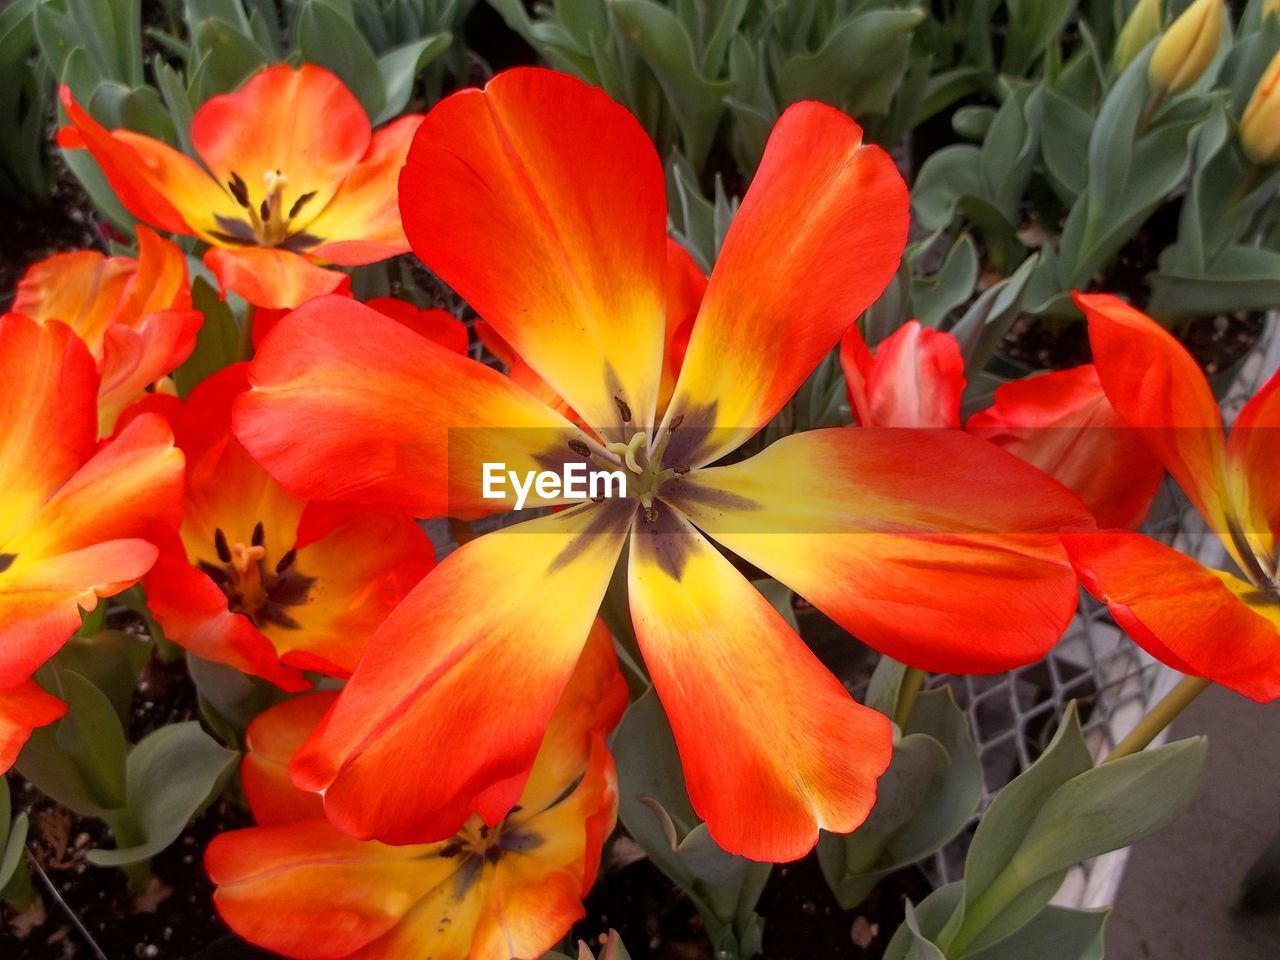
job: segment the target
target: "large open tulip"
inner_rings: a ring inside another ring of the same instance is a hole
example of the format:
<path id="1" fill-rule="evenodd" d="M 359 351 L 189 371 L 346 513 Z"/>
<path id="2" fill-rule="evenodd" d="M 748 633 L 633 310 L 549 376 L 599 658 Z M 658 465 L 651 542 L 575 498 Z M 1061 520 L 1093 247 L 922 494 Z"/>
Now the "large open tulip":
<path id="1" fill-rule="evenodd" d="M 1092 364 L 1064 370 L 1047 372 L 1002 384 L 996 390 L 992 406 L 969 417 L 965 430 L 995 444 L 1044 471 L 1077 494 L 1103 527 L 1138 527 L 1145 517 L 1164 477 L 1163 466 L 1142 444 L 1134 444 L 1127 427 L 1108 401 Z M 845 373 L 851 410 L 856 422 L 864 426 L 961 427 L 961 400 L 966 384 L 963 357 L 955 337 L 910 321 L 883 341 L 873 354 L 856 325 L 849 329 L 841 344 L 841 362 Z"/>
<path id="2" fill-rule="evenodd" d="M 779 121 L 710 277 L 667 403 L 669 279 L 663 166 L 636 119 L 598 90 L 553 71 L 522 68 L 444 100 L 422 122 L 401 180 L 402 214 L 416 254 L 471 304 L 516 355 L 581 419 L 577 425 L 499 372 L 442 350 L 347 299 L 318 298 L 286 318 L 263 343 L 235 417 L 239 438 L 288 489 L 312 496 L 395 503 L 422 516 L 484 514 L 516 503 L 485 498 L 482 464 L 499 461 L 518 473 L 586 464 L 625 475 L 628 495 L 595 501 L 534 492 L 531 507 L 575 501 L 565 510 L 481 536 L 444 560 L 381 627 L 330 715 L 294 761 L 295 783 L 324 794 L 327 816 L 350 834 L 402 843 L 448 837 L 475 811 L 496 824 L 514 804 L 624 548 L 632 618 L 644 657 L 675 732 L 693 804 L 723 848 L 762 860 L 798 858 L 813 846 L 820 828 L 848 832 L 864 821 L 891 753 L 889 720 L 858 704 L 712 540 L 794 588 L 869 644 L 922 668 L 996 671 L 1041 657 L 1075 609 L 1076 581 L 1055 533 L 1091 521 L 1070 492 L 1005 452 L 958 432 L 824 430 L 785 438 L 747 461 L 712 467 L 768 422 L 895 273 L 907 234 L 908 193 L 891 160 L 844 114 L 815 102 L 793 105 Z"/>
<path id="3" fill-rule="evenodd" d="M 333 693 L 309 694 L 271 709 L 251 724 L 244 773 L 246 792 L 259 826 L 217 836 L 208 849 L 205 864 L 217 888 L 213 899 L 222 917 L 241 937 L 289 957 L 367 960 L 509 960 L 514 957 L 538 957 L 556 944 L 583 913 L 581 899 L 596 879 L 602 845 L 614 826 L 617 802 L 613 762 L 603 742 L 627 702 L 627 688 L 617 668 L 608 634 L 598 622 L 552 718 L 517 806 L 497 824 L 487 825 L 475 815 L 453 836 L 433 844 L 393 846 L 350 838 L 323 819 L 316 799 L 293 788 L 281 772 L 333 700 Z"/>
<path id="4" fill-rule="evenodd" d="M 42 323 L 13 312 L 0 318 L 0 519 L 0 771 L 8 768 L 32 727 L 55 720 L 62 707 L 29 682 L 33 672 L 60 648 L 81 623 L 80 612 L 131 586 L 152 566 L 158 552 L 155 544 L 172 535 L 181 512 L 183 459 L 163 418 L 140 415 L 107 444 L 98 444 L 98 377 L 92 355 L 71 328 L 58 321 Z"/>
<path id="5" fill-rule="evenodd" d="M 152 405 L 164 409 L 172 419 L 176 442 L 187 455 L 186 503 L 179 535 L 168 538 L 144 582 L 152 612 L 169 637 L 197 655 L 264 677 L 290 690 L 304 686 L 299 671 L 305 668 L 336 676 L 349 676 L 374 629 L 433 565 L 433 552 L 424 531 L 408 516 L 307 502 L 290 495 L 251 458 L 230 431 L 231 405 L 247 385 L 245 364 L 236 364 L 204 380 L 182 404 L 172 397 L 155 398 Z"/>
<path id="6" fill-rule="evenodd" d="M 156 381 L 171 372 L 190 355 L 203 317 L 192 308 L 185 256 L 179 248 L 141 225 L 138 230 L 139 257 L 106 256 L 92 249 L 56 254 L 29 267 L 18 285 L 12 309 L 42 322 L 59 320 L 69 325 L 90 349 L 100 373 L 98 405 L 100 433 L 110 434 L 121 411 Z"/>
<path id="7" fill-rule="evenodd" d="M 1187 556 L 1146 537 L 1117 530 L 1064 536 L 1064 541 L 1086 587 L 1108 607 L 1118 624 L 1152 656 L 1189 675 L 1210 679 L 1261 702 L 1280 698 L 1280 556 L 1280 487 L 1275 480 L 1280 458 L 1280 373 L 1273 376 L 1246 405 L 1225 437 L 1219 408 L 1200 366 L 1173 336 L 1139 311 L 1109 295 L 1076 295 L 1076 300 L 1088 317 L 1090 338 L 1101 382 L 1111 402 L 1132 430 L 1134 443 L 1145 443 L 1166 467 L 1225 546 L 1240 574 L 1207 568 Z"/>
<path id="8" fill-rule="evenodd" d="M 68 149 L 88 149 L 123 204 L 136 218 L 168 232 L 196 237 L 210 246 L 204 261 L 223 285 L 257 306 L 291 308 L 313 296 L 333 292 L 345 277 L 325 264 L 353 266 L 379 261 L 409 251 L 396 203 L 396 178 L 421 115 L 403 116 L 375 132 L 358 101 L 336 76 L 316 65 L 265 67 L 235 92 L 210 98 L 193 115 L 190 137 L 200 163 L 160 141 L 128 130 L 107 131 L 63 88 L 62 101 L 72 125 L 59 132 L 59 144 Z"/>

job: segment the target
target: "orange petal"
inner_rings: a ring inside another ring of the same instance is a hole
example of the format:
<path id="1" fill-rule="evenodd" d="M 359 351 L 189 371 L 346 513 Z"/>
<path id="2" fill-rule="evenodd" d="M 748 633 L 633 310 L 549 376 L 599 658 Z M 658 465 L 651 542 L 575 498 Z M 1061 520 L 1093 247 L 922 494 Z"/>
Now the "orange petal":
<path id="1" fill-rule="evenodd" d="M 304 533 L 299 537 L 296 570 L 315 580 L 305 603 L 288 609 L 295 628 L 268 623 L 262 629 L 286 664 L 339 677 L 349 677 L 373 633 L 414 586 L 433 568 L 434 556 L 430 540 L 418 525 L 408 517 L 361 511 L 310 542 Z M 311 505 L 310 512 L 323 508 L 319 505 Z"/>
<path id="2" fill-rule="evenodd" d="M 966 384 L 963 358 L 955 338 L 911 320 L 880 343 L 873 357 L 856 323 L 847 331 L 841 343 L 840 360 L 845 376 L 849 403 L 855 422 L 863 426 L 892 427 L 958 428 L 960 424 L 960 401 Z"/>
<path id="3" fill-rule="evenodd" d="M 99 382 L 90 353 L 69 327 L 60 322 L 41 324 L 19 313 L 0 316 L 0 383 L 5 384 L 0 416 L 0 553 L 6 543 L 29 523 L 51 495 L 93 454 L 97 435 L 96 396 Z"/>
<path id="4" fill-rule="evenodd" d="M 791 861 L 804 855 L 816 844 L 819 828 L 846 833 L 861 825 L 875 800 L 875 782 L 888 766 L 893 748 L 889 719 L 856 703 L 771 606 L 713 546 L 676 513 L 664 509 L 661 524 L 638 524 L 633 535 L 630 562 L 630 605 L 637 638 L 677 740 L 691 802 L 717 843 L 727 851 L 763 861 Z"/>
<path id="5" fill-rule="evenodd" d="M 218 216 L 238 220 L 242 211 L 231 196 L 190 158 L 160 141 L 126 130 L 107 131 L 77 104 L 66 86 L 61 89 L 61 100 L 72 126 L 59 131 L 58 142 L 65 149 L 87 149 L 101 168 L 114 192 L 129 212 L 145 222 L 172 233 L 194 235 L 209 242 L 216 242 L 210 231 L 216 231 Z"/>
<path id="6" fill-rule="evenodd" d="M 101 385 L 98 407 L 100 434 L 109 435 L 124 408 L 145 394 L 146 388 L 171 372 L 191 355 L 204 316 L 195 310 L 170 310 L 148 314 L 135 329 L 119 323 L 108 329 L 104 341 Z"/>
<path id="7" fill-rule="evenodd" d="M 483 462 L 499 462 L 518 472 L 554 468 L 555 461 L 581 461 L 567 446 L 580 432 L 495 370 L 444 349 L 365 306 L 345 298 L 329 297 L 310 302 L 286 317 L 264 341 L 250 371 L 254 389 L 238 402 L 235 431 L 244 444 L 288 489 L 312 499 L 349 500 L 390 505 L 420 516 L 476 516 L 511 507 L 512 500 L 483 498 Z M 530 497 L 530 506 L 556 501 Z"/>
<path id="8" fill-rule="evenodd" d="M 217 887 L 214 903 L 226 923 L 243 939 L 293 958 L 347 958 L 393 929 L 434 889 L 448 895 L 451 879 L 461 866 L 459 860 L 442 857 L 425 847 L 391 846 L 349 838 L 321 819 L 243 830 L 217 835 L 206 850 L 205 867 Z"/>
<path id="9" fill-rule="evenodd" d="M 347 177 L 333 198 L 305 228 L 306 232 L 321 238 L 322 244 L 311 252 L 316 258 L 345 265 L 357 265 L 375 262 L 409 252 L 410 247 L 402 225 L 398 201 L 398 181 L 414 136 L 423 119 L 419 114 L 399 118 L 375 133 L 368 151 Z"/>
<path id="10" fill-rule="evenodd" d="M 695 324 L 667 419 L 684 414 L 684 435 L 672 441 L 673 462 L 696 466 L 710 462 L 732 449 L 769 421 L 863 310 L 879 296 L 898 267 L 905 244 L 909 217 L 907 188 L 889 156 L 880 148 L 863 143 L 862 129 L 849 118 L 831 107 L 808 101 L 788 107 L 772 132 L 759 168 L 726 237 Z"/>
<path id="11" fill-rule="evenodd" d="M 1062 529 L 1091 529 L 1094 522 L 1082 504 L 1061 485 L 1004 451 L 958 431 L 878 428 L 833 428 L 786 436 L 754 457 L 733 465 L 699 470 L 662 491 L 713 539 L 789 586 L 868 645 L 907 664 L 933 672 L 979 673 L 999 671 L 1040 659 L 1060 637 L 1077 604 L 1077 583 L 1056 533 Z"/>
<path id="12" fill-rule="evenodd" d="M 1097 372 L 1104 391 L 1121 419 L 1128 424 L 1166 467 L 1216 533 L 1228 541 L 1229 502 L 1220 409 L 1198 364 L 1174 337 L 1149 318 L 1112 295 L 1075 294 L 1076 302 L 1086 314 Z"/>
<path id="13" fill-rule="evenodd" d="M 658 410 L 664 411 L 673 392 L 693 328 L 707 285 L 707 278 L 690 254 L 674 239 L 668 238 L 667 245 L 666 285 L 666 313 L 664 359 Z"/>
<path id="14" fill-rule="evenodd" d="M 130 257 L 108 257 L 96 251 L 82 250 L 54 255 L 29 266 L 19 283 L 14 299 L 13 310 L 43 322 L 59 320 L 69 325 L 86 344 L 97 360 L 101 361 L 106 331 L 115 323 L 139 264 Z"/>
<path id="15" fill-rule="evenodd" d="M 245 185 L 249 203 L 256 208 L 267 197 L 266 175 L 283 174 L 287 179 L 280 205 L 287 211 L 305 194 L 314 194 L 301 212 L 322 209 L 370 146 L 371 132 L 369 120 L 358 100 L 333 73 L 310 63 L 295 67 L 283 63 L 264 68 L 233 92 L 212 97 L 203 103 L 192 118 L 191 137 L 194 148 L 219 184 L 228 184 L 238 175 Z M 305 219 L 294 222 L 305 227 Z"/>
<path id="16" fill-rule="evenodd" d="M 0 547 L 5 567 L 0 583 L 0 686 L 25 678 L 52 655 L 79 624 L 78 607 L 91 609 L 100 597 L 110 596 L 132 585 L 150 568 L 156 557 L 155 542 L 171 534 L 181 510 L 182 454 L 173 447 L 169 427 L 157 416 L 147 415 L 135 419 L 61 486 L 18 533 Z"/>
<path id="17" fill-rule="evenodd" d="M 449 555 L 406 599 L 378 630 L 337 703 L 293 762 L 294 782 L 304 789 L 323 792 L 329 820 L 351 835 L 400 843 L 447 838 L 476 810 L 492 825 L 515 804 L 558 700 L 569 681 L 621 549 L 631 511 L 625 500 L 566 511 L 486 534 Z"/>
<path id="18" fill-rule="evenodd" d="M 1206 568 L 1179 552 L 1143 536 L 1123 531 L 1063 536 L 1064 543 L 1085 587 L 1106 605 L 1118 624 L 1148 653 L 1177 670 L 1213 680 L 1261 703 L 1280 698 L 1280 594 L 1275 589 L 1264 591 L 1223 572 Z"/>
<path id="19" fill-rule="evenodd" d="M 1280 372 L 1276 372 L 1243 408 L 1233 424 L 1227 442 L 1227 459 L 1236 502 L 1240 507 L 1242 531 L 1259 557 L 1270 557 L 1280 564 L 1280 483 L 1276 483 L 1276 469 L 1280 461 Z"/>
<path id="20" fill-rule="evenodd" d="M 255 718 L 246 731 L 246 753 L 241 766 L 242 786 L 252 814 L 259 825 L 268 826 L 324 818 L 322 802 L 318 796 L 298 790 L 291 782 L 287 765 L 336 699 L 337 691 L 320 691 L 301 695 L 277 704 Z"/>
<path id="21" fill-rule="evenodd" d="M 1122 421 L 1103 392 L 1095 366 L 1087 365 L 1067 370 L 1054 371 L 1001 385 L 996 391 L 993 406 L 969 418 L 967 432 L 998 445 L 1049 474 L 1077 494 L 1094 515 L 1101 527 L 1136 528 L 1144 519 L 1162 481 L 1165 469 L 1138 436 Z"/>
<path id="22" fill-rule="evenodd" d="M 464 356 L 468 355 L 469 337 L 466 325 L 449 312 L 440 308 L 420 309 L 413 304 L 393 297 L 378 297 L 366 301 L 367 305 L 436 343 L 453 352 Z"/>
<path id="23" fill-rule="evenodd" d="M 634 430 L 651 424 L 658 396 L 664 337 L 664 267 L 666 255 L 666 208 L 662 167 L 654 147 L 636 119 L 602 92 L 572 77 L 541 69 L 521 68 L 501 73 L 483 89 L 459 92 L 436 105 L 419 129 L 400 182 L 401 212 L 413 250 L 434 273 L 456 290 L 545 381 L 598 430 L 623 433 L 622 405 L 629 409 Z"/>
<path id="24" fill-rule="evenodd" d="M 0 689 L 0 776 L 10 769 L 33 729 L 49 724 L 63 716 L 67 709 L 65 704 L 41 690 L 35 683 L 28 680 L 12 687 Z"/>
<path id="25" fill-rule="evenodd" d="M 281 248 L 242 246 L 233 248 L 213 247 L 204 253 L 204 263 L 215 276 L 222 288 L 237 293 L 253 305 L 274 309 L 291 309 L 313 298 L 332 293 L 340 287 L 346 278 L 341 272 L 317 266 L 301 255 Z"/>

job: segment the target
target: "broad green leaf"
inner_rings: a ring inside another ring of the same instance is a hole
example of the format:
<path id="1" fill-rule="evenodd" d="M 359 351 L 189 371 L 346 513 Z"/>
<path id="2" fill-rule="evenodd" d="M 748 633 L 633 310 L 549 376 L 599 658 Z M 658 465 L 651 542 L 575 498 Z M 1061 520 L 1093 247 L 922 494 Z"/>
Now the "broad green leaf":
<path id="1" fill-rule="evenodd" d="M 1023 76 L 1030 67 L 1058 38 L 1075 9 L 1077 0 L 1007 0 L 1009 27 L 1005 40 L 1003 66 L 1003 73 L 1016 76 Z"/>
<path id="2" fill-rule="evenodd" d="M 201 277 L 196 277 L 191 285 L 193 306 L 203 314 L 204 320 L 197 336 L 196 345 L 190 357 L 174 371 L 173 377 L 179 396 L 185 398 L 200 381 L 239 359 L 241 333 L 240 327 L 227 303 L 220 299 L 215 288 Z"/>
<path id="3" fill-rule="evenodd" d="M 238 31 L 222 20 L 206 18 L 192 27 L 192 40 L 193 56 L 197 65 L 192 78 L 193 102 L 200 103 L 212 96 L 232 91 L 272 60 L 271 54 L 261 48 L 247 32 Z"/>
<path id="4" fill-rule="evenodd" d="M 967 302 L 972 295 L 979 277 L 980 265 L 976 246 L 971 236 L 963 233 L 949 251 L 939 270 L 935 274 L 913 276 L 911 284 L 911 299 L 916 315 L 922 325 L 938 329 L 948 317 L 951 310 Z"/>
<path id="5" fill-rule="evenodd" d="M 864 705 L 892 718 L 896 709 L 902 685 L 907 669 L 906 665 L 887 656 L 882 655 L 873 671 L 864 700 Z"/>
<path id="6" fill-rule="evenodd" d="M 378 126 L 400 115 L 409 103 L 413 92 L 414 82 L 425 66 L 440 56 L 449 48 L 452 38 L 450 34 L 444 33 L 425 37 L 392 50 L 378 58 L 378 67 L 383 83 L 385 101 L 382 109 L 373 119 L 373 125 Z"/>
<path id="7" fill-rule="evenodd" d="M 1162 269 L 1151 277 L 1153 294 L 1150 306 L 1151 312 L 1161 317 L 1204 316 L 1240 310 L 1269 310 L 1280 302 L 1280 253 L 1267 249 L 1241 246 L 1228 247 L 1199 275 L 1166 270 L 1162 264 Z"/>
<path id="8" fill-rule="evenodd" d="M 972 372 L 982 370 L 1020 313 L 1026 290 L 1038 262 L 1038 255 L 1032 255 L 1022 263 L 1014 274 L 996 283 L 981 293 L 949 331 L 958 341 L 967 369 Z"/>
<path id="9" fill-rule="evenodd" d="M 197 689 L 203 714 L 217 734 L 229 743 L 240 743 L 248 724 L 265 710 L 283 698 L 278 688 L 266 681 L 246 675 L 231 667 L 188 654 L 186 661 L 188 670 Z"/>
<path id="10" fill-rule="evenodd" d="M 1107 910 L 1082 911 L 1051 906 L 1044 909 L 1031 921 L 1014 934 L 991 947 L 971 955 L 970 960 L 1082 960 L 1104 960 L 1104 929 L 1110 914 Z"/>
<path id="11" fill-rule="evenodd" d="M 5 796 L 5 803 L 0 811 L 3 815 L 3 836 L 0 836 L 0 892 L 4 891 L 9 882 L 17 872 L 21 863 L 29 830 L 29 820 L 26 813 L 20 813 L 10 824 L 7 797 L 7 786 L 0 777 L 0 790 Z"/>
<path id="12" fill-rule="evenodd" d="M 387 101 L 382 73 L 377 59 L 365 39 L 355 28 L 351 17 L 344 16 L 333 0 L 306 0 L 297 17 L 297 43 L 304 59 L 322 66 L 336 74 L 358 99 L 370 117 L 381 116 Z"/>
<path id="13" fill-rule="evenodd" d="M 1041 154 L 1050 177 L 1058 193 L 1070 203 L 1083 191 L 1086 182 L 1088 149 L 1094 121 L 1090 114 L 1052 88 L 1045 87 L 1042 94 L 1039 135 Z"/>
<path id="14" fill-rule="evenodd" d="M 885 954 L 885 960 L 948 960 L 942 951 L 922 934 L 914 907 L 908 902 L 905 906 L 905 919 L 903 925 L 898 929 Z"/>
<path id="15" fill-rule="evenodd" d="M 71 670 L 47 665 L 37 673 L 37 680 L 46 691 L 64 701 L 68 708 L 66 715 L 54 724 L 35 729 L 18 759 L 16 769 L 46 795 L 83 816 L 101 817 L 124 806 L 126 795 L 125 759 L 128 748 L 124 732 L 112 702 L 88 680 Z"/>
<path id="16" fill-rule="evenodd" d="M 134 747 L 128 758 L 128 804 L 120 814 L 111 818 L 115 835 L 135 833 L 139 842 L 121 849 L 93 850 L 86 855 L 89 861 L 100 866 L 120 866 L 147 860 L 167 847 L 181 834 L 187 823 L 215 797 L 233 771 L 239 754 L 222 747 L 204 732 L 196 720 L 163 727 L 150 734 Z M 128 831 L 119 829 L 118 823 L 128 823 Z"/>
<path id="17" fill-rule="evenodd" d="M 912 208 L 920 225 L 930 231 L 945 229 L 954 218 L 960 198 L 965 195 L 977 195 L 981 193 L 980 164 L 981 153 L 977 146 L 962 144 L 943 148 L 930 156 L 921 167 L 911 197 Z"/>
<path id="18" fill-rule="evenodd" d="M 122 724 L 127 724 L 133 695 L 139 675 L 152 648 L 144 639 L 125 631 L 105 630 L 88 637 L 73 635 L 57 655 L 57 664 L 82 676 L 106 696 L 113 706 Z"/>
<path id="19" fill-rule="evenodd" d="M 661 870 L 690 896 L 705 921 L 713 943 L 726 937 L 746 956 L 759 929 L 754 909 L 772 867 L 729 854 L 718 847 L 699 821 L 688 798 L 674 739 L 657 695 L 652 688 L 629 706 L 610 744 L 618 769 L 619 818 L 628 832 Z"/>

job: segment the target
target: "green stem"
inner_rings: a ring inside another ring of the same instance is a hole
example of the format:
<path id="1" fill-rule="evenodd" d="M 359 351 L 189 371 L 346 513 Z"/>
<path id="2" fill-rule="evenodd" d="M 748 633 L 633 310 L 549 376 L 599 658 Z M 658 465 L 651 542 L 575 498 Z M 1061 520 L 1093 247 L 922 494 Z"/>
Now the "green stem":
<path id="1" fill-rule="evenodd" d="M 129 815 L 126 813 L 117 818 L 108 818 L 106 821 L 119 850 L 143 845 L 146 841 L 145 835 L 137 828 Z M 154 877 L 149 858 L 140 861 L 123 865 L 119 867 L 128 879 L 130 890 L 136 894 L 144 893 Z"/>
<path id="2" fill-rule="evenodd" d="M 915 704 L 922 689 L 926 675 L 925 671 L 909 667 L 904 674 L 893 716 L 893 721 L 901 730 L 905 729 L 911 717 Z"/>
<path id="3" fill-rule="evenodd" d="M 1136 727 L 1118 744 L 1104 762 L 1109 762 L 1141 752 L 1163 731 L 1202 693 L 1213 683 L 1205 678 L 1186 676 L 1140 720 Z"/>

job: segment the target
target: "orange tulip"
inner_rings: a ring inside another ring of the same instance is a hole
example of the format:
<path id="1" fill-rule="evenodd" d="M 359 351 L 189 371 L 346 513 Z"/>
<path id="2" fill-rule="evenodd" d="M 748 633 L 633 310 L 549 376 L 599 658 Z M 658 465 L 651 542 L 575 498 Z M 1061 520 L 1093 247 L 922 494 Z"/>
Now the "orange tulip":
<path id="1" fill-rule="evenodd" d="M 181 510 L 183 455 L 175 449 L 168 425 L 156 416 L 138 416 L 109 442 L 98 445 L 98 379 L 92 355 L 70 328 L 55 320 L 43 324 L 13 312 L 0 318 L 0 383 L 4 383 L 4 399 L 0 401 L 0 773 L 10 766 L 31 728 L 51 721 L 61 714 L 61 705 L 29 682 L 33 672 L 51 657 L 80 625 L 80 611 L 132 585 L 152 566 L 158 552 L 155 544 L 173 535 Z"/>
<path id="2" fill-rule="evenodd" d="M 1238 415 L 1229 436 L 1225 436 L 1219 408 L 1200 366 L 1177 340 L 1150 318 L 1111 295 L 1075 295 L 1088 318 L 1090 337 L 1102 388 L 1139 443 L 1144 443 L 1163 463 L 1225 547 L 1239 574 L 1210 568 L 1158 542 L 1136 534 L 1117 531 L 1064 535 L 1064 542 L 1087 590 L 1106 604 L 1117 623 L 1152 656 L 1186 674 L 1210 679 L 1263 703 L 1280 697 L 1280 488 L 1274 478 L 1280 459 L 1280 372 L 1270 378 Z"/>
<path id="3" fill-rule="evenodd" d="M 193 116 L 190 138 L 203 165 L 162 142 L 127 130 L 106 131 L 63 88 L 62 101 L 72 125 L 58 133 L 63 148 L 90 150 L 126 209 L 140 220 L 172 233 L 195 236 L 210 246 L 204 261 L 222 285 L 259 307 L 288 308 L 337 288 L 344 275 L 323 265 L 365 265 L 409 251 L 396 204 L 396 180 L 421 116 L 403 116 L 374 133 L 362 106 L 336 76 L 317 66 L 280 64 L 263 69 L 235 92 L 210 98 Z"/>
<path id="4" fill-rule="evenodd" d="M 13 310 L 43 322 L 59 319 L 69 325 L 91 350 L 99 371 L 99 426 L 102 436 L 110 434 L 121 411 L 153 383 L 172 371 L 191 354 L 203 316 L 192 308 L 185 257 L 180 249 L 145 227 L 138 227 L 139 258 L 108 256 L 88 250 L 57 254 L 30 266 L 18 285 Z"/>
<path id="5" fill-rule="evenodd" d="M 716 466 L 773 417 L 897 270 L 908 230 L 908 192 L 891 160 L 844 114 L 814 102 L 792 106 L 779 121 L 701 297 L 670 394 L 663 385 L 682 336 L 674 335 L 663 165 L 637 120 L 600 91 L 553 71 L 522 68 L 440 102 L 421 125 L 401 179 L 406 230 L 423 262 L 470 303 L 522 363 L 582 420 L 575 425 L 551 403 L 485 366 L 441 349 L 347 298 L 317 298 L 284 319 L 262 345 L 236 412 L 236 435 L 284 485 L 313 497 L 395 504 L 420 516 L 477 516 L 515 507 L 510 493 L 485 497 L 484 464 L 499 462 L 519 474 L 606 463 L 627 477 L 627 496 L 596 501 L 536 492 L 529 505 L 567 508 L 475 538 L 436 567 L 380 627 L 329 717 L 292 763 L 296 784 L 323 794 L 329 819 L 350 834 L 404 844 L 448 837 L 476 810 L 491 825 L 509 812 L 620 559 L 638 641 L 676 736 L 693 804 L 722 848 L 761 860 L 795 859 L 811 849 L 821 828 L 848 832 L 863 822 L 891 753 L 889 720 L 857 703 L 712 540 L 792 587 L 864 641 L 910 663 L 937 669 L 997 670 L 1039 658 L 1057 639 L 1076 605 L 1077 584 L 1056 532 L 1092 520 L 1067 490 L 999 449 L 958 432 L 825 430 L 785 437 L 754 457 Z"/>
<path id="6" fill-rule="evenodd" d="M 595 880 L 602 845 L 616 822 L 616 792 L 613 762 L 603 742 L 627 702 L 627 688 L 618 670 L 607 630 L 598 622 L 550 723 L 531 773 L 521 780 L 519 804 L 501 821 L 488 827 L 475 815 L 455 835 L 438 843 L 396 846 L 350 838 L 323 819 L 318 798 L 295 790 L 283 775 L 286 763 L 331 706 L 335 693 L 310 694 L 270 709 L 251 724 L 244 773 L 245 791 L 259 826 L 218 836 L 207 848 L 206 867 L 217 888 L 213 900 L 226 923 L 244 938 L 288 957 L 366 960 L 403 960 L 412 956 L 440 960 L 499 960 L 539 956 L 556 944 L 583 913 L 581 900 Z"/>
<path id="7" fill-rule="evenodd" d="M 305 688 L 299 670 L 308 669 L 336 676 L 349 676 L 373 630 L 434 564 L 430 542 L 410 517 L 307 502 L 290 495 L 256 463 L 230 433 L 231 406 L 247 385 L 244 364 L 237 364 L 204 380 L 182 404 L 172 397 L 153 397 L 142 409 L 162 409 L 171 419 L 177 444 L 187 455 L 186 505 L 179 533 L 161 544 L 161 555 L 144 581 L 151 610 L 168 637 L 195 654 L 264 677 L 287 689 Z"/>

